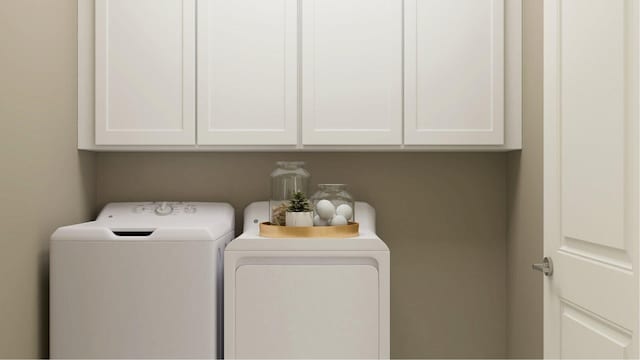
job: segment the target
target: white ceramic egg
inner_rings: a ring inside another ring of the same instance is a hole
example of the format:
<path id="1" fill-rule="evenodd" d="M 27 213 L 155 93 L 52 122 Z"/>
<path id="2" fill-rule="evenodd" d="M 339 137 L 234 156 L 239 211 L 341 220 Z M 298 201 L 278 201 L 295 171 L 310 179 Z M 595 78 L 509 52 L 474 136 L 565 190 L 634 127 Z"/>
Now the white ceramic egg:
<path id="1" fill-rule="evenodd" d="M 322 219 L 319 215 L 315 215 L 313 221 L 314 226 L 327 226 L 329 225 L 327 220 Z"/>
<path id="2" fill-rule="evenodd" d="M 337 207 L 336 212 L 337 215 L 342 215 L 345 219 L 350 220 L 352 219 L 353 215 L 353 211 L 352 207 L 347 204 L 342 204 Z"/>
<path id="3" fill-rule="evenodd" d="M 335 208 L 333 204 L 328 200 L 324 199 L 326 200 L 320 200 L 316 205 L 316 211 L 318 215 L 319 215 L 321 219 L 328 220 L 332 218 L 335 214 Z"/>
<path id="4" fill-rule="evenodd" d="M 342 215 L 335 215 L 330 221 L 330 225 L 333 226 L 347 225 L 348 223 L 347 219 Z"/>

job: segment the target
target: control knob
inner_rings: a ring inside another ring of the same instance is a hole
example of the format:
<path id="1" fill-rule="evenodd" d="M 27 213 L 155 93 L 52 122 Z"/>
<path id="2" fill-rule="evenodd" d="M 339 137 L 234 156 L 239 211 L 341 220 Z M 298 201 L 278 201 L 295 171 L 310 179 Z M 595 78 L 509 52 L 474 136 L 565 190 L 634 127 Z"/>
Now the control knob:
<path id="1" fill-rule="evenodd" d="M 166 202 L 162 202 L 161 204 L 156 207 L 155 212 L 156 214 L 161 216 L 170 215 L 173 211 L 173 207 Z"/>

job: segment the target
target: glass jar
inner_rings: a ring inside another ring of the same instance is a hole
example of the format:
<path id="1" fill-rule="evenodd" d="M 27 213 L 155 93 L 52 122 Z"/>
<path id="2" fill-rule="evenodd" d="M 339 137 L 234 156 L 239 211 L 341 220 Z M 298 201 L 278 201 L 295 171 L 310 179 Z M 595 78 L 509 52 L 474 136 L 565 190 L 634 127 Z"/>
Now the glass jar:
<path id="1" fill-rule="evenodd" d="M 347 184 L 318 184 L 319 190 L 310 198 L 314 211 L 314 226 L 328 226 L 345 225 L 349 222 L 353 222 L 355 217 L 355 202 L 353 197 L 346 190 Z"/>
<path id="2" fill-rule="evenodd" d="M 309 192 L 310 173 L 304 167 L 305 163 L 302 161 L 279 161 L 276 168 L 271 174 L 271 197 L 269 207 L 269 218 L 272 224 L 279 225 L 285 225 L 286 210 L 288 206 L 288 201 L 293 198 L 295 192 L 301 192 L 308 196 Z"/>

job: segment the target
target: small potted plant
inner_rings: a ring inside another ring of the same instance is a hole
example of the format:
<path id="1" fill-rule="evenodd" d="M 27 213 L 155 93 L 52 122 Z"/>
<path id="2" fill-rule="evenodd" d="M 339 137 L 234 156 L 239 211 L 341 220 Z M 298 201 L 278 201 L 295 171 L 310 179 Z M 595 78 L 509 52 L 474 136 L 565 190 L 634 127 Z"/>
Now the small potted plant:
<path id="1" fill-rule="evenodd" d="M 313 214 L 309 200 L 306 197 L 304 193 L 300 192 L 296 192 L 293 199 L 290 200 L 290 203 L 286 213 L 286 226 L 302 227 L 306 227 L 313 226 Z"/>

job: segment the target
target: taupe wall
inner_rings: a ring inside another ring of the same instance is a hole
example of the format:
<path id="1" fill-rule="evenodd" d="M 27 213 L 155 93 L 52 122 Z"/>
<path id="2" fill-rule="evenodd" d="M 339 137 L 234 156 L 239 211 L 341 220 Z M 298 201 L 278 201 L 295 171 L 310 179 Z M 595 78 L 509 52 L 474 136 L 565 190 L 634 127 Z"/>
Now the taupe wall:
<path id="1" fill-rule="evenodd" d="M 541 358 L 543 351 L 543 302 L 542 275 L 531 270 L 531 264 L 541 260 L 543 252 L 543 193 L 543 133 L 543 0 L 524 0 L 524 7 L 524 110 L 524 128 L 523 151 L 510 153 L 508 157 L 508 210 L 509 218 L 507 255 L 508 261 L 507 273 L 508 277 L 508 348 L 510 357 L 525 358 Z"/>
<path id="2" fill-rule="evenodd" d="M 75 150 L 76 86 L 76 37 L 75 26 L 76 0 L 1 0 L 0 9 L 0 199 L 4 205 L 0 211 L 0 357 L 36 357 L 48 355 L 47 271 L 48 237 L 57 226 L 87 220 L 107 201 L 162 199 L 208 200 L 229 201 L 240 211 L 249 201 L 268 198 L 268 175 L 276 159 L 305 159 L 317 182 L 347 182 L 356 198 L 371 202 L 378 209 L 378 230 L 392 249 L 392 353 L 394 357 L 501 357 L 507 354 L 518 357 L 538 357 L 542 354 L 541 278 L 528 267 L 542 255 L 541 221 L 542 209 L 541 111 L 542 83 L 542 0 L 525 0 L 525 151 L 508 154 L 417 153 L 319 154 L 193 154 L 79 153 Z"/>
<path id="3" fill-rule="evenodd" d="M 0 203 L 0 341 L 0 357 L 46 357 L 48 350 L 48 238 L 57 226 L 88 220 L 94 208 L 94 156 L 90 154 L 79 154 L 76 149 L 76 63 L 75 0 L 1 0 L 0 5 Z"/>
<path id="4" fill-rule="evenodd" d="M 245 154 L 214 153 L 208 154 L 170 153 L 103 153 L 98 156 L 97 200 L 99 207 L 110 201 L 122 201 L 158 199 L 224 201 L 232 203 L 237 209 L 237 223 L 242 224 L 242 210 L 249 202 L 269 198 L 269 174 L 277 160 L 305 159 L 312 174 L 314 184 L 328 182 L 349 183 L 356 199 L 368 201 L 376 208 L 379 233 L 391 248 L 392 273 L 391 304 L 392 357 L 503 357 L 506 353 L 506 155 L 498 153 L 457 154 L 453 153 L 365 153 Z"/>

